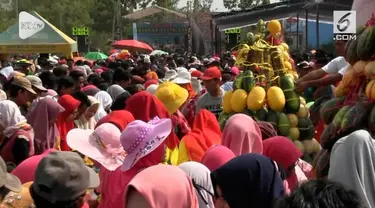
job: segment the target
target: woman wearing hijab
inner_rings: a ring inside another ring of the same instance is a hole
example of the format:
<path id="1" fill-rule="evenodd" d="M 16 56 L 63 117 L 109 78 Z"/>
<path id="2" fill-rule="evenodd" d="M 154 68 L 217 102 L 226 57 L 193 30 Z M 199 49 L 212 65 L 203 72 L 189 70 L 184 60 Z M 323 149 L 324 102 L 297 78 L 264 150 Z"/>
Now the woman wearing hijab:
<path id="1" fill-rule="evenodd" d="M 222 142 L 221 144 L 231 149 L 236 156 L 249 153 L 257 153 L 261 154 L 263 151 L 262 134 L 256 122 L 250 117 L 244 114 L 236 114 L 229 118 L 225 126 L 223 131 Z"/>
<path id="2" fill-rule="evenodd" d="M 143 91 L 136 94 L 132 96 L 127 100 L 126 105 L 126 109 L 133 115 L 136 120 L 141 120 L 147 122 L 151 120 L 155 117 L 164 118 L 170 118 L 168 112 L 168 111 L 162 102 L 148 92 Z M 167 138 L 165 142 L 167 146 L 166 155 L 166 161 L 170 164 L 176 165 L 178 161 L 178 147 L 179 141 L 177 137 L 173 131 Z"/>
<path id="3" fill-rule="evenodd" d="M 112 100 L 116 100 L 118 96 L 125 92 L 125 91 L 120 85 L 114 84 L 110 86 L 107 90 L 108 94 L 111 96 Z"/>
<path id="4" fill-rule="evenodd" d="M 60 104 L 51 98 L 45 97 L 38 102 L 35 107 L 27 116 L 28 123 L 33 127 L 35 136 L 34 135 L 34 140 L 35 154 L 42 154 L 46 150 L 55 147 L 57 143 L 59 136 L 59 132 L 56 125 L 56 120 L 59 114 L 65 110 Z"/>
<path id="5" fill-rule="evenodd" d="M 138 173 L 138 169 L 130 170 L 125 172 L 121 171 L 121 167 L 120 167 L 113 171 L 111 171 L 101 166 L 99 175 L 101 180 L 100 186 L 97 190 L 101 195 L 99 208 L 116 207 L 121 207 L 123 194 L 124 189 L 131 179 Z M 122 132 L 126 127 L 130 123 L 135 120 L 133 116 L 130 112 L 123 110 L 118 111 L 114 111 L 109 114 L 101 119 L 97 124 L 96 128 L 105 123 L 110 123 L 114 125 Z"/>
<path id="6" fill-rule="evenodd" d="M 91 96 L 88 96 L 89 101 L 90 99 L 91 104 L 86 110 L 80 117 L 79 119 L 74 121 L 76 127 L 82 129 L 94 129 L 96 122 L 94 118 L 95 115 L 98 110 L 100 105 L 98 100 L 95 98 Z"/>
<path id="7" fill-rule="evenodd" d="M 347 136 L 342 138 L 335 143 L 331 152 L 329 172 L 328 179 L 341 183 L 345 186 L 357 192 L 366 206 L 367 207 L 371 208 L 375 207 L 375 144 L 373 139 L 367 131 L 363 130 L 358 130 Z"/>
<path id="8" fill-rule="evenodd" d="M 213 194 L 214 192 L 210 175 L 210 170 L 205 166 L 197 162 L 186 162 L 179 165 L 179 167 L 191 178 L 193 185 L 197 194 L 199 204 L 199 208 L 215 208 L 213 200 Z"/>
<path id="9" fill-rule="evenodd" d="M 182 170 L 177 167 L 166 165 L 156 165 L 143 170 L 134 177 L 126 188 L 124 194 L 124 208 L 197 208 L 199 207 L 196 194 L 194 192 L 192 183 L 188 176 Z"/>
<path id="10" fill-rule="evenodd" d="M 308 173 L 312 170 L 312 166 L 299 158 L 304 154 L 296 147 L 296 146 L 292 141 L 285 137 L 279 136 L 275 136 L 277 137 L 272 137 L 268 139 L 263 142 L 263 155 L 267 156 L 282 166 L 286 174 L 286 179 L 288 184 L 288 188 L 292 191 L 302 182 L 308 180 Z"/>
<path id="11" fill-rule="evenodd" d="M 93 85 L 86 85 L 86 86 L 81 88 L 81 91 L 85 93 L 86 95 L 91 96 L 95 96 L 99 91 L 100 93 L 100 89 Z"/>
<path id="12" fill-rule="evenodd" d="M 116 98 L 111 106 L 111 111 L 121 110 L 125 109 L 126 105 L 126 101 L 129 97 L 130 99 L 131 94 L 129 92 L 125 91 Z"/>
<path id="13" fill-rule="evenodd" d="M 214 114 L 207 110 L 204 109 L 199 112 L 195 118 L 194 125 L 193 123 L 192 131 L 183 137 L 180 143 L 179 147 L 179 151 L 178 164 L 189 161 L 195 161 L 200 162 L 204 154 L 209 148 L 213 146 L 221 143 L 221 132 L 219 124 Z"/>
<path id="14" fill-rule="evenodd" d="M 17 105 L 13 101 L 5 100 L 0 102 L 0 127 L 1 131 L 0 136 L 0 140 L 1 146 L 0 155 L 4 160 L 5 162 L 9 162 L 17 165 L 30 156 L 34 155 L 34 133 L 31 125 L 27 124 L 27 119 L 21 114 L 20 110 Z"/>
<path id="15" fill-rule="evenodd" d="M 7 100 L 7 96 L 5 92 L 2 90 L 0 90 L 0 101 Z"/>
<path id="16" fill-rule="evenodd" d="M 98 101 L 100 104 L 100 106 L 96 114 L 95 115 L 95 119 L 96 123 L 98 121 L 105 116 L 106 116 L 109 111 L 110 108 L 113 101 L 110 95 L 105 91 L 100 91 L 94 96 Z"/>
<path id="17" fill-rule="evenodd" d="M 207 150 L 205 154 L 203 156 L 201 162 L 203 164 L 212 172 L 219 168 L 226 163 L 235 157 L 234 153 L 228 148 L 224 146 L 220 145 L 215 145 Z"/>
<path id="18" fill-rule="evenodd" d="M 227 207 L 232 208 L 247 208 L 251 207 L 262 208 L 271 208 L 275 200 L 284 196 L 284 191 L 282 181 L 279 175 L 277 168 L 272 160 L 262 155 L 252 153 L 238 156 L 231 160 L 221 167 L 213 172 L 211 174 L 212 183 L 214 187 L 216 199 L 216 208 L 223 208 Z"/>
<path id="19" fill-rule="evenodd" d="M 78 106 L 79 108 L 81 102 L 77 100 L 70 95 L 63 95 L 58 101 L 58 103 L 66 110 L 59 114 L 57 119 L 56 124 L 60 134 L 60 145 L 58 142 L 57 147 L 57 148 L 62 150 L 63 151 L 71 151 L 71 148 L 67 145 L 66 141 L 66 137 L 69 131 L 74 128 L 74 119 L 76 115 L 78 112 Z"/>

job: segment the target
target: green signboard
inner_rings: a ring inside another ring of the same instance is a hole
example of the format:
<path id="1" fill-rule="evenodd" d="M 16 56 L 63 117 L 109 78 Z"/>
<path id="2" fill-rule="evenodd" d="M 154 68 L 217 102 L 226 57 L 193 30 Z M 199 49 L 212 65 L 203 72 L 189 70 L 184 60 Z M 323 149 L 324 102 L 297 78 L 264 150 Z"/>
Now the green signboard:
<path id="1" fill-rule="evenodd" d="M 89 28 L 87 27 L 73 27 L 72 30 L 72 35 L 75 36 L 88 36 L 89 34 Z"/>
<path id="2" fill-rule="evenodd" d="M 241 33 L 241 28 L 229 28 L 231 29 L 227 29 L 223 32 L 226 34 L 236 34 Z"/>

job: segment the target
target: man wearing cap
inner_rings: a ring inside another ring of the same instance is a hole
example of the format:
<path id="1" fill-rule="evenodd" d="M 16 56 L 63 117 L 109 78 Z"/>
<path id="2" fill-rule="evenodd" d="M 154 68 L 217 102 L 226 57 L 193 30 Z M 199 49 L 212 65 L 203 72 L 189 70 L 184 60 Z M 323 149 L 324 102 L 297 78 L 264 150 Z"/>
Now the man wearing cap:
<path id="1" fill-rule="evenodd" d="M 32 88 L 37 94 L 39 96 L 43 93 L 47 92 L 48 90 L 44 87 L 43 86 L 42 80 L 38 77 L 33 75 L 29 75 L 25 77 L 30 81 L 30 82 L 32 86 Z"/>
<path id="2" fill-rule="evenodd" d="M 26 116 L 27 112 L 28 104 L 32 102 L 37 94 L 33 89 L 31 82 L 26 78 L 21 76 L 14 76 L 6 85 L 6 91 L 8 91 L 9 99 L 10 100 L 17 104 L 21 111 L 22 115 Z"/>
<path id="3" fill-rule="evenodd" d="M 196 104 L 196 113 L 197 113 L 202 109 L 206 109 L 215 114 L 218 119 L 218 117 L 222 110 L 222 102 L 225 91 L 220 87 L 221 83 L 221 73 L 220 69 L 216 66 L 212 66 L 212 67 L 207 68 L 203 75 L 202 74 L 201 78 L 207 91 L 206 93 L 201 96 L 198 100 Z"/>
<path id="4" fill-rule="evenodd" d="M 34 182 L 30 188 L 30 193 L 34 201 L 35 206 L 38 208 L 50 208 L 54 207 L 57 208 L 62 207 L 77 208 L 81 208 L 85 202 L 85 197 L 87 193 L 87 189 L 93 189 L 99 186 L 99 177 L 94 171 L 86 166 L 85 165 L 82 159 L 77 153 L 56 151 L 50 153 L 41 160 L 36 169 Z"/>
<path id="5" fill-rule="evenodd" d="M 2 202 L 6 196 L 10 191 L 18 193 L 21 192 L 22 188 L 22 185 L 20 180 L 14 175 L 7 172 L 7 168 L 5 163 L 3 159 L 0 156 L 0 202 Z"/>
<path id="6" fill-rule="evenodd" d="M 341 81 L 346 72 L 350 65 L 345 59 L 344 54 L 346 41 L 336 41 L 335 46 L 337 53 L 339 56 L 331 61 L 320 69 L 314 70 L 314 71 L 299 79 L 296 84 L 296 90 L 301 92 L 310 87 L 317 87 L 321 86 L 334 85 Z"/>

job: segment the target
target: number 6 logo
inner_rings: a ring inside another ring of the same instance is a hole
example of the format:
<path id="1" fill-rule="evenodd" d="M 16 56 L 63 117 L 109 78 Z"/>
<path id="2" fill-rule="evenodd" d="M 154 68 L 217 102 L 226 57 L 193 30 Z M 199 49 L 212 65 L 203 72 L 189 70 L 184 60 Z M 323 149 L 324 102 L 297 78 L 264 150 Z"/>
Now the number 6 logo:
<path id="1" fill-rule="evenodd" d="M 340 18 L 337 25 L 336 26 L 339 31 L 342 32 L 346 31 L 350 25 L 351 22 L 350 21 L 347 17 L 352 14 L 350 13 L 352 12 L 349 12 L 347 13 Z"/>

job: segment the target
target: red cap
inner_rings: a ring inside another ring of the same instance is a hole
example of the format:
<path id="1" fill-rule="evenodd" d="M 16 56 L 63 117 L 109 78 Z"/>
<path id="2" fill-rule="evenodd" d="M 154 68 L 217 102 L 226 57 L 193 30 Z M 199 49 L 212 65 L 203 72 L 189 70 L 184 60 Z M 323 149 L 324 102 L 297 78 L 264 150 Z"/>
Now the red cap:
<path id="1" fill-rule="evenodd" d="M 191 76 L 194 77 L 199 78 L 204 74 L 202 72 L 198 70 L 195 70 L 191 72 Z"/>
<path id="2" fill-rule="evenodd" d="M 216 67 L 211 67 L 207 69 L 206 70 L 202 76 L 201 77 L 202 80 L 220 79 L 221 79 L 222 75 L 221 76 L 221 72 L 219 68 L 215 66 Z"/>

